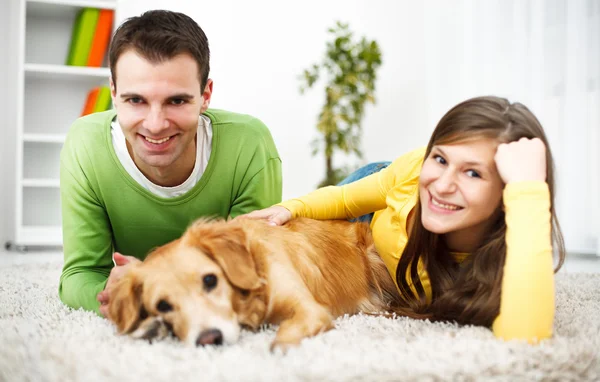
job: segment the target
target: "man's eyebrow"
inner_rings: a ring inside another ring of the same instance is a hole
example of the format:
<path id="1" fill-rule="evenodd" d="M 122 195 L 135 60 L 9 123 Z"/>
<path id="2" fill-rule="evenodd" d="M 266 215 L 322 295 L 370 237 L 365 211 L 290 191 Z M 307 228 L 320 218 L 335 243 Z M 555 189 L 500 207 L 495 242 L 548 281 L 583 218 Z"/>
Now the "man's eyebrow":
<path id="1" fill-rule="evenodd" d="M 191 94 L 185 93 L 180 93 L 168 97 L 168 99 L 180 99 L 189 100 L 194 98 L 195 97 Z"/>
<path id="2" fill-rule="evenodd" d="M 483 162 L 473 161 L 468 161 L 463 163 L 469 166 L 474 166 L 481 167 L 487 169 L 488 167 Z M 440 152 L 443 157 L 447 160 L 447 156 L 445 152 L 439 147 L 438 146 L 434 146 L 432 150 L 434 149 Z"/>
<path id="3" fill-rule="evenodd" d="M 144 98 L 140 95 L 135 93 L 122 93 L 120 96 L 120 98 Z"/>
<path id="4" fill-rule="evenodd" d="M 178 93 L 180 94 L 175 94 L 168 97 L 167 99 L 171 100 L 174 99 L 180 99 L 189 100 L 194 98 L 194 96 L 190 94 L 186 93 Z M 144 97 L 136 93 L 122 93 L 119 98 L 139 98 L 144 99 Z"/>

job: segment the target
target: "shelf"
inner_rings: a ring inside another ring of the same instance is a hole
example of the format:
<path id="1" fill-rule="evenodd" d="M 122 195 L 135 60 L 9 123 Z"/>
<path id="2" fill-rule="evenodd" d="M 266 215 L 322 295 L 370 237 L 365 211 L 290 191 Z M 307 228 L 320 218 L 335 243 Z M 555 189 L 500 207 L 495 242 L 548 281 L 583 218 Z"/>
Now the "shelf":
<path id="1" fill-rule="evenodd" d="M 60 175 L 60 152 L 63 144 L 59 143 L 33 142 L 24 142 L 23 149 L 23 164 L 22 179 L 24 179 L 23 186 L 34 187 L 58 187 L 57 181 Z M 57 182 L 52 182 L 53 178 Z"/>
<path id="2" fill-rule="evenodd" d="M 51 17 L 49 18 L 63 17 L 66 12 L 73 13 L 82 8 L 87 7 L 116 10 L 116 0 L 35 0 L 27 0 L 27 13 L 34 17 Z"/>
<path id="3" fill-rule="evenodd" d="M 41 134 L 29 133 L 23 135 L 24 142 L 39 143 L 56 143 L 61 144 L 65 142 L 66 136 L 63 134 Z"/>
<path id="4" fill-rule="evenodd" d="M 90 90 L 96 86 L 108 86 L 108 79 L 99 77 L 69 77 L 64 80 L 58 80 L 54 78 L 34 78 L 29 76 L 25 78 L 24 97 L 23 134 L 61 135 L 65 136 L 75 120 L 80 117 Z"/>
<path id="5" fill-rule="evenodd" d="M 91 77 L 104 78 L 108 79 L 110 72 L 109 68 L 101 67 L 86 67 L 62 65 L 42 64 L 37 64 L 29 63 L 25 65 L 25 72 L 28 77 L 30 76 L 34 78 L 46 79 L 64 79 L 81 77 L 86 78 Z"/>
<path id="6" fill-rule="evenodd" d="M 26 179 L 22 181 L 29 181 L 34 187 L 22 187 L 22 198 L 23 208 L 20 214 L 22 219 L 21 226 L 28 227 L 56 227 L 61 225 L 60 190 L 58 186 L 58 180 L 44 180 Z"/>
<path id="7" fill-rule="evenodd" d="M 34 178 L 30 178 L 28 179 L 23 179 L 22 182 L 23 187 L 38 188 L 56 188 L 60 187 L 60 184 L 59 179 L 50 179 Z"/>
<path id="8" fill-rule="evenodd" d="M 24 226 L 19 229 L 16 241 L 18 245 L 29 245 L 58 246 L 62 245 L 62 230 L 60 226 Z"/>

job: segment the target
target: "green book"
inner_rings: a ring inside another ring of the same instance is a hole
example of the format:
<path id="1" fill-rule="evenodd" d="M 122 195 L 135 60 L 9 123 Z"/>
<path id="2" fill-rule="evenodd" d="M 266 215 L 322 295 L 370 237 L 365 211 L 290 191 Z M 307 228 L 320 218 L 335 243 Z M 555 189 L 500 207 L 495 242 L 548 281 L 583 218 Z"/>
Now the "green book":
<path id="1" fill-rule="evenodd" d="M 73 28 L 68 58 L 67 57 L 66 65 L 80 66 L 86 66 L 88 59 L 100 13 L 100 9 L 94 8 L 82 8 L 77 14 Z"/>
<path id="2" fill-rule="evenodd" d="M 110 88 L 106 86 L 102 86 L 99 90 L 98 96 L 94 108 L 93 112 L 100 112 L 108 110 L 111 108 L 111 99 Z"/>

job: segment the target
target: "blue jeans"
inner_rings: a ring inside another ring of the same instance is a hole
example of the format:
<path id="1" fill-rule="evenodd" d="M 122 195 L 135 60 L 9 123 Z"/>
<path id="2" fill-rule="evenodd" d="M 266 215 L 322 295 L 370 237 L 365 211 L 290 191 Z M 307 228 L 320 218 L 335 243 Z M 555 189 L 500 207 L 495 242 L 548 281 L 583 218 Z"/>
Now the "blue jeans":
<path id="1" fill-rule="evenodd" d="M 370 163 L 358 169 L 352 173 L 338 184 L 339 186 L 351 183 L 368 176 L 378 172 L 385 168 L 389 166 L 391 162 L 373 162 L 375 163 Z M 350 220 L 352 222 L 366 222 L 370 224 L 374 214 L 374 212 L 372 212 Z"/>

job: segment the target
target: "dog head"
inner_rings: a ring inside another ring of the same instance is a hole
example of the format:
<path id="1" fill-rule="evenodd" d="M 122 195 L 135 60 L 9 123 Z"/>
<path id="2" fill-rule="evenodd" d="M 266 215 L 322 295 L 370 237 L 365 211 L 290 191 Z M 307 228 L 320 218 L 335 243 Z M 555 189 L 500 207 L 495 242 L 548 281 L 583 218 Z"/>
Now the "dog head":
<path id="1" fill-rule="evenodd" d="M 257 328 L 264 314 L 265 305 L 261 298 L 262 282 L 258 275 L 245 231 L 239 223 L 219 221 L 198 221 L 189 228 L 181 238 L 156 249 L 143 263 L 131 267 L 110 293 L 111 299 L 108 313 L 120 332 L 139 338 L 151 339 L 163 337 L 171 333 L 187 344 L 194 345 L 233 343 L 238 339 L 241 324 Z"/>

